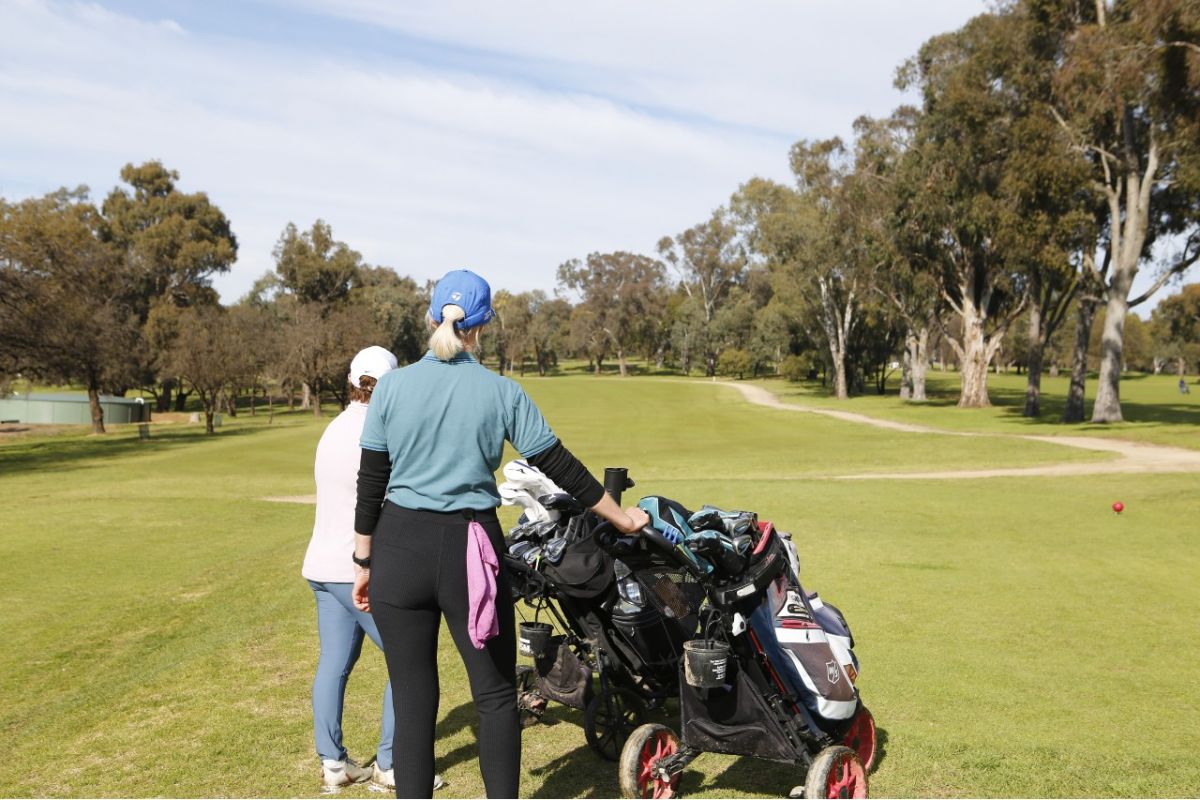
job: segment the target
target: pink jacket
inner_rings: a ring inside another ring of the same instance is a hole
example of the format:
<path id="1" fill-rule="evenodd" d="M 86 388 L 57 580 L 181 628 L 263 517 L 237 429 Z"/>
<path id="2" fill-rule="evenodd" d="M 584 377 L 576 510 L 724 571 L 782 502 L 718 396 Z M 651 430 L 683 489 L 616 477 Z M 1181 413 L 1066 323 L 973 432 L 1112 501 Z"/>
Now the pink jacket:
<path id="1" fill-rule="evenodd" d="M 469 602 L 468 615 L 468 632 L 475 649 L 484 649 L 486 641 L 499 633 L 498 617 L 496 612 L 497 580 L 499 573 L 499 562 L 486 531 L 478 522 L 470 521 L 468 527 L 466 562 Z"/>

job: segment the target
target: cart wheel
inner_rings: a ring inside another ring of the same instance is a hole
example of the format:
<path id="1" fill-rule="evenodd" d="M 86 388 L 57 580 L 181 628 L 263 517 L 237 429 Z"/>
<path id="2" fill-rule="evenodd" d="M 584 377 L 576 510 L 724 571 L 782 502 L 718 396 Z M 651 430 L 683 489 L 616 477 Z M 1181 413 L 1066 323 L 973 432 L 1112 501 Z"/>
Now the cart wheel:
<path id="1" fill-rule="evenodd" d="M 843 739 L 843 744 L 856 752 L 863 764 L 864 771 L 869 774 L 873 770 L 875 763 L 877 741 L 875 723 L 872 715 L 865 705 L 860 704 Z"/>
<path id="2" fill-rule="evenodd" d="M 526 728 L 538 724 L 547 706 L 547 700 L 537 691 L 536 674 L 533 668 L 527 665 L 518 665 L 516 675 L 517 701 L 521 728 Z"/>
<path id="3" fill-rule="evenodd" d="M 866 772 L 858 755 L 848 747 L 836 745 L 820 750 L 809 769 L 806 779 L 804 793 L 805 800 L 814 800 L 814 798 L 866 798 L 868 789 Z"/>
<path id="4" fill-rule="evenodd" d="M 646 710 L 643 700 L 633 691 L 623 688 L 612 688 L 592 698 L 585 709 L 584 722 L 585 735 L 589 745 L 606 760 L 617 762 L 623 746 L 630 733 L 645 721 Z"/>
<path id="5" fill-rule="evenodd" d="M 676 796 L 681 773 L 672 774 L 670 781 L 664 781 L 653 773 L 656 761 L 679 750 L 679 740 L 671 729 L 661 724 L 651 723 L 636 728 L 627 739 L 620 755 L 619 778 L 622 796 L 626 798 L 671 798 Z"/>

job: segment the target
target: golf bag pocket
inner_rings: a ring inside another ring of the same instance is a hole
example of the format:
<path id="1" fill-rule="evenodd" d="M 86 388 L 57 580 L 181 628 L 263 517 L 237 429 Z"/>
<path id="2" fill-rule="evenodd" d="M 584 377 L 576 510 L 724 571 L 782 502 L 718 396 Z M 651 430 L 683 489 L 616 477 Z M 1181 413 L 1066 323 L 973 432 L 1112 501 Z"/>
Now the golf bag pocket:
<path id="1" fill-rule="evenodd" d="M 608 591 L 614 582 L 612 557 L 601 549 L 592 535 L 570 542 L 566 547 L 558 564 L 545 564 L 544 573 L 560 591 L 571 597 L 586 599 L 594 598 Z"/>
<path id="2" fill-rule="evenodd" d="M 681 738 L 684 746 L 712 752 L 790 762 L 799 756 L 779 725 L 776 715 L 745 672 L 735 668 L 726 689 L 697 690 L 680 679 Z"/>
<path id="3" fill-rule="evenodd" d="M 769 605 L 763 603 L 751 617 L 751 625 L 776 670 L 810 711 L 828 720 L 846 720 L 853 716 L 857 707 L 857 694 L 843 661 L 845 657 L 836 653 L 823 629 L 804 612 L 792 614 L 786 610 L 793 606 L 789 602 L 780 614 L 772 617 L 768 612 Z"/>
<path id="4" fill-rule="evenodd" d="M 557 636 L 552 639 L 545 657 L 535 659 L 536 684 L 538 692 L 544 697 L 570 707 L 583 710 L 592 697 L 592 674 L 590 669 L 575 653 L 566 642 L 565 637 Z"/>

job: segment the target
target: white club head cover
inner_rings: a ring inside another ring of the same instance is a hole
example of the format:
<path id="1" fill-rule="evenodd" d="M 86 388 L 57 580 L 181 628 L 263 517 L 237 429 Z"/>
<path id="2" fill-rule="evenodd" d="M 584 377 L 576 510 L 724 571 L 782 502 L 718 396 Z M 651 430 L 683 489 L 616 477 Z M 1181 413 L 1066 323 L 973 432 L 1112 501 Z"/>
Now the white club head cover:
<path id="1" fill-rule="evenodd" d="M 561 493 L 563 490 L 536 468 L 520 460 L 513 460 L 504 465 L 503 472 L 506 482 L 517 487 L 527 489 L 535 498 L 548 494 Z"/>
<path id="2" fill-rule="evenodd" d="M 557 521 L 560 512 L 548 510 L 540 504 L 529 490 L 517 486 L 508 482 L 498 485 L 498 490 L 501 497 L 502 504 L 522 507 L 527 522 Z"/>

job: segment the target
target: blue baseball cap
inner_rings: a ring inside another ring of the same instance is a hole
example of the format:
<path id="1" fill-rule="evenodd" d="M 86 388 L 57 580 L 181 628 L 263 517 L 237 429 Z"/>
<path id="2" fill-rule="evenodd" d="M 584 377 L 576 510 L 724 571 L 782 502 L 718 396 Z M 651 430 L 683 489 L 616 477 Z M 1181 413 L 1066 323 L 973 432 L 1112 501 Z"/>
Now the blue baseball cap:
<path id="1" fill-rule="evenodd" d="M 449 304 L 457 305 L 465 311 L 465 318 L 454 323 L 456 329 L 469 329 L 483 324 L 491 320 L 495 314 L 491 306 L 491 292 L 489 284 L 483 278 L 469 270 L 462 269 L 449 272 L 436 284 L 432 294 L 429 316 L 437 325 L 442 323 L 442 307 Z"/>

